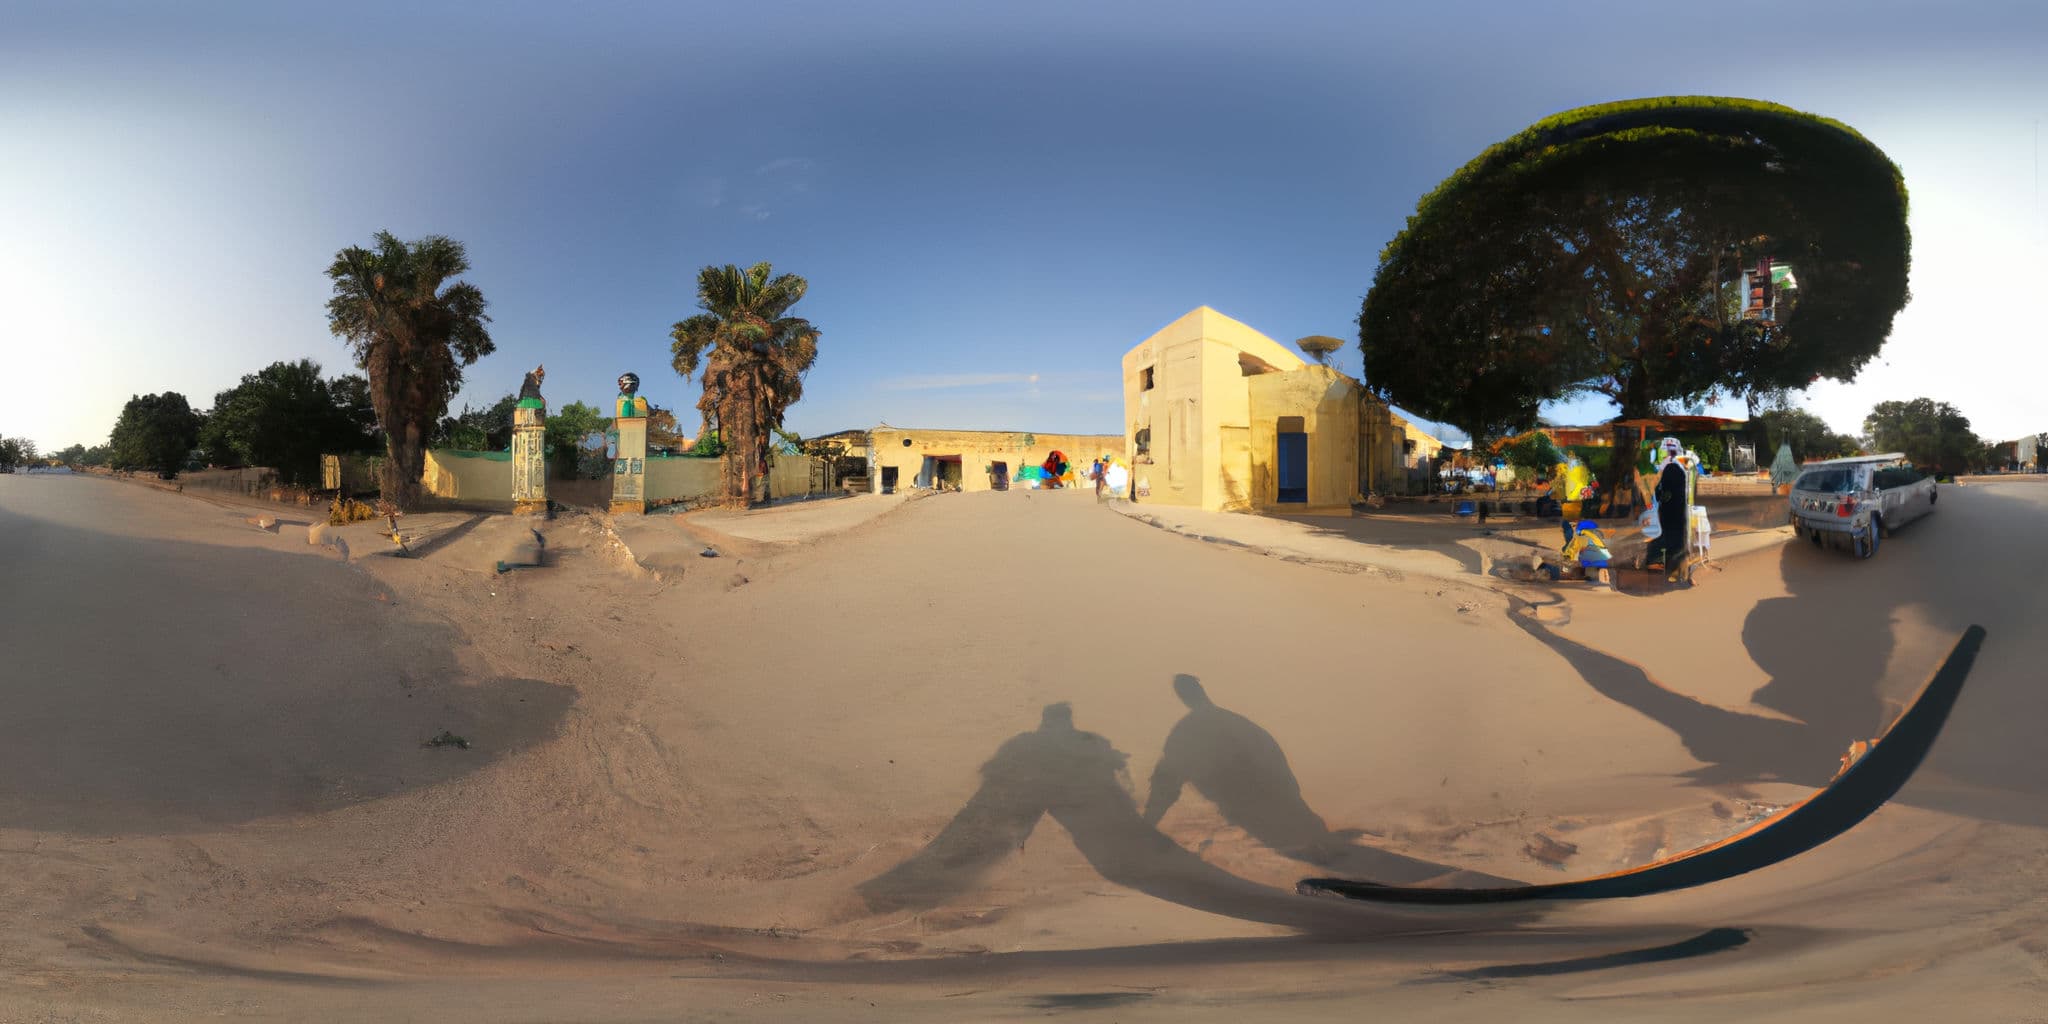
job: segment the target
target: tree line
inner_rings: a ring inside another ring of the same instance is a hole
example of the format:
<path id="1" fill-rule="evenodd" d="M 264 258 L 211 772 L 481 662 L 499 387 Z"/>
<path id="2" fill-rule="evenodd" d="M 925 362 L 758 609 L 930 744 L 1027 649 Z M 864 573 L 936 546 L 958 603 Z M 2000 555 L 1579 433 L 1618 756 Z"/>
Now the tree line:
<path id="1" fill-rule="evenodd" d="M 343 247 L 325 270 L 333 289 L 326 306 L 330 332 L 346 344 L 358 372 L 327 379 L 312 359 L 274 363 L 215 396 L 211 409 L 197 410 L 177 391 L 135 396 L 126 403 L 104 446 L 67 448 L 59 455 L 72 464 L 154 472 L 166 478 L 203 465 L 261 465 L 275 469 L 288 483 L 318 485 L 320 456 L 382 450 L 379 483 L 383 497 L 409 509 L 420 501 L 426 448 L 435 443 L 498 450 L 510 444 L 512 394 L 481 410 L 447 414 L 468 367 L 495 351 L 483 292 L 461 277 L 471 269 L 463 244 L 439 234 L 406 243 L 385 230 L 367 247 Z M 742 505 L 765 499 L 768 464 L 786 412 L 802 397 L 802 381 L 816 360 L 819 330 L 790 310 L 806 294 L 807 281 L 760 262 L 748 268 L 705 266 L 697 276 L 697 313 L 675 323 L 670 332 L 672 367 L 684 380 L 702 379 L 697 452 L 726 458 L 725 493 L 728 503 Z M 550 448 L 573 453 L 586 436 L 611 424 L 601 410 L 573 401 L 547 419 Z M 681 442 L 674 414 L 660 409 L 651 418 L 651 443 Z M 9 467 L 36 457 L 32 443 L 0 440 L 0 464 Z"/>

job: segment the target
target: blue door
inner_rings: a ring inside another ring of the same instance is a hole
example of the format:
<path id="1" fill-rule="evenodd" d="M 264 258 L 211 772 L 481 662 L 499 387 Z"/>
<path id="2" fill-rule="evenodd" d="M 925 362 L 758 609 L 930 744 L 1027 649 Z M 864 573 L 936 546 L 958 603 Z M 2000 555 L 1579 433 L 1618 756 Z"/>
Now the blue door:
<path id="1" fill-rule="evenodd" d="M 1277 436 L 1276 468 L 1277 472 L 1277 501 L 1283 503 L 1306 503 L 1308 499 L 1307 488 L 1307 434 L 1303 432 L 1279 432 Z"/>

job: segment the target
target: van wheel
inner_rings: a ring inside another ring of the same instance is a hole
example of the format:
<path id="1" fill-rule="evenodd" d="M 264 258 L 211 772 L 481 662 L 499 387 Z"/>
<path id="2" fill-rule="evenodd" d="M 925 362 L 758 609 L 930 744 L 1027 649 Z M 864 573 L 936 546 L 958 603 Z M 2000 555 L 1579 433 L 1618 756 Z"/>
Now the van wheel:
<path id="1" fill-rule="evenodd" d="M 1873 558 L 1878 550 L 1883 532 L 1879 518 L 1874 516 L 1862 531 L 1854 537 L 1854 549 L 1857 557 L 1863 559 Z"/>

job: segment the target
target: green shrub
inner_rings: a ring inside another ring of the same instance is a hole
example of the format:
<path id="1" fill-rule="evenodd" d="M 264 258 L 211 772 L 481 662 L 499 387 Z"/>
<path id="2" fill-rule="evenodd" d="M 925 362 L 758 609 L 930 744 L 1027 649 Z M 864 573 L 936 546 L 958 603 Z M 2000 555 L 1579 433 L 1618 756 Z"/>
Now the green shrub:
<path id="1" fill-rule="evenodd" d="M 1579 459 L 1587 468 L 1595 480 L 1605 480 L 1612 463 L 1613 450 L 1611 446 L 1577 445 L 1566 448 L 1567 453 Z"/>

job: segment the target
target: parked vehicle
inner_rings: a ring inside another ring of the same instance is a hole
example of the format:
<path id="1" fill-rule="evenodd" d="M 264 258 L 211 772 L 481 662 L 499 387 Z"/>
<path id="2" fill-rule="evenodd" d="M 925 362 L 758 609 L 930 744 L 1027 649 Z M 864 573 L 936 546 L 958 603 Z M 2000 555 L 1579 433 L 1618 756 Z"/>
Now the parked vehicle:
<path id="1" fill-rule="evenodd" d="M 1882 540 L 1898 528 L 1931 512 L 1939 498 L 1935 478 L 1911 465 L 1901 453 L 1879 455 L 1850 457 L 1805 464 L 1790 489 L 1788 514 L 1795 533 L 1818 546 L 1847 545 L 1860 559 L 1875 556 Z"/>

